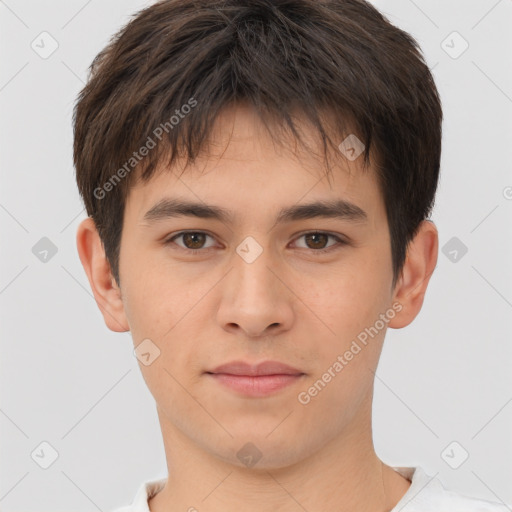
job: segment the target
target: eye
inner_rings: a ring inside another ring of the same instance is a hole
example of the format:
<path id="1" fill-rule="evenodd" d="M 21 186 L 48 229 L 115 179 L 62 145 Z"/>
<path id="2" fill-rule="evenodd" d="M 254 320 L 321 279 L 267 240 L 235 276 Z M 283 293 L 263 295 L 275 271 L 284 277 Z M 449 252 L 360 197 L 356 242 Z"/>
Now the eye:
<path id="1" fill-rule="evenodd" d="M 179 244 L 177 244 L 180 248 L 191 253 L 206 252 L 203 247 L 204 242 L 207 237 L 214 238 L 204 232 L 198 231 L 189 231 L 185 232 L 182 232 L 175 235 L 168 239 L 163 244 L 168 245 L 173 244 L 176 239 L 182 238 L 183 242 L 185 245 L 184 247 Z M 208 250 L 211 247 L 207 247 Z"/>
<path id="2" fill-rule="evenodd" d="M 311 249 L 315 252 L 322 252 L 320 253 L 329 252 L 335 249 L 341 245 L 347 245 L 347 243 L 339 237 L 335 235 L 329 233 L 321 232 L 308 232 L 310 233 L 305 233 L 299 236 L 298 239 L 304 238 L 306 243 L 306 249 Z M 329 238 L 333 239 L 337 242 L 329 246 L 325 246 Z"/>
<path id="3" fill-rule="evenodd" d="M 191 254 L 203 253 L 212 248 L 212 245 L 208 246 L 204 245 L 207 238 L 214 238 L 210 235 L 201 231 L 185 231 L 174 235 L 164 241 L 164 245 L 169 245 L 174 244 L 185 251 Z M 307 246 L 298 248 L 311 249 L 312 252 L 319 253 L 325 253 L 334 250 L 340 246 L 349 244 L 336 235 L 324 232 L 315 231 L 302 234 L 296 240 L 304 239 Z M 336 243 L 326 246 L 329 238 L 334 240 Z M 178 244 L 174 241 L 181 238 L 184 245 Z"/>

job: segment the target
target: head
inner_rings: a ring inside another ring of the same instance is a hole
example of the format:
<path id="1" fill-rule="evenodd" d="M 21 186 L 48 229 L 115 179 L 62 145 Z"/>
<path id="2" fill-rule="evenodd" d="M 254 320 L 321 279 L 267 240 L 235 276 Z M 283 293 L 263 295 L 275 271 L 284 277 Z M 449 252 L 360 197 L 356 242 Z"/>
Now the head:
<path id="1" fill-rule="evenodd" d="M 389 23 L 373 6 L 361 0 L 195 0 L 163 0 L 139 12 L 94 59 L 87 84 L 79 95 L 74 114 L 74 158 L 78 187 L 89 215 L 77 232 L 78 251 L 108 328 L 115 331 L 131 331 L 135 346 L 149 338 L 155 360 L 140 367 L 158 406 L 161 420 L 222 459 L 236 461 L 236 451 L 251 439 L 267 457 L 269 467 L 297 461 L 356 425 L 367 425 L 374 375 L 387 327 L 402 328 L 417 316 L 437 257 L 437 231 L 428 218 L 432 210 L 440 166 L 442 110 L 434 81 L 417 45 L 409 35 Z M 221 386 L 208 373 L 217 365 L 235 360 L 257 361 L 275 359 L 298 368 L 303 375 L 291 385 L 270 396 L 249 399 Z M 288 408 L 297 411 L 271 435 L 267 435 Z M 190 397 L 209 406 L 210 416 Z"/>

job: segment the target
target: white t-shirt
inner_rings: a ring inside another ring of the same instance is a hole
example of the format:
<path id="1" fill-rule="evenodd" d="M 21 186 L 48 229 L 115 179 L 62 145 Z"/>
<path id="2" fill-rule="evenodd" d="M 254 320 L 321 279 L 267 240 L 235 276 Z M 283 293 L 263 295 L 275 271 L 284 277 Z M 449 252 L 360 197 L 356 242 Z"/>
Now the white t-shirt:
<path id="1" fill-rule="evenodd" d="M 512 511 L 506 505 L 466 496 L 452 491 L 446 490 L 438 479 L 431 477 L 424 472 L 421 467 L 395 467 L 393 469 L 409 480 L 411 485 L 403 497 L 390 512 L 508 512 Z M 138 489 L 132 505 L 116 509 L 112 512 L 149 512 L 148 500 L 160 491 L 164 486 L 166 479 L 144 482 Z"/>

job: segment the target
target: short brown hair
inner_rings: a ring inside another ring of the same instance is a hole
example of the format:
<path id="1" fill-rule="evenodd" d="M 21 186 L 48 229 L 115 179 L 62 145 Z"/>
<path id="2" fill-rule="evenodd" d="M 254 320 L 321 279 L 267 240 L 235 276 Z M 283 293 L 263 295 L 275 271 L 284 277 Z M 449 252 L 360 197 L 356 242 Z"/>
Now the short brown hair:
<path id="1" fill-rule="evenodd" d="M 242 101 L 251 104 L 263 118 L 272 118 L 272 125 L 288 126 L 297 139 L 302 140 L 290 115 L 298 108 L 320 132 L 326 156 L 328 146 L 336 148 L 341 141 L 333 139 L 325 127 L 322 114 L 331 113 L 337 120 L 338 136 L 346 127 L 349 118 L 354 132 L 364 145 L 364 169 L 370 164 L 370 149 L 377 157 L 374 164 L 385 203 L 390 234 L 394 285 L 403 267 L 408 244 L 414 238 L 420 223 L 430 215 L 433 206 L 440 165 L 442 112 L 441 103 L 433 78 L 416 41 L 407 33 L 394 26 L 375 8 L 365 0 L 162 0 L 138 12 L 111 40 L 92 62 L 87 83 L 78 96 L 73 116 L 74 132 L 73 154 L 78 187 L 88 215 L 95 221 L 114 279 L 120 286 L 119 255 L 125 202 L 135 175 L 131 170 L 137 168 L 138 179 L 149 180 L 158 165 L 171 165 L 179 154 L 191 162 L 204 147 L 216 116 L 228 105 Z"/>

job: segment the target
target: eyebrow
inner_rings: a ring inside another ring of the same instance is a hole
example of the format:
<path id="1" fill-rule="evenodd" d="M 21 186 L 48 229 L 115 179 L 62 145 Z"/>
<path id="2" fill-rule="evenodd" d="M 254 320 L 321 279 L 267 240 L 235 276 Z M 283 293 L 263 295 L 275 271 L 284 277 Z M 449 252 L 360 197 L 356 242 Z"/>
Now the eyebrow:
<path id="1" fill-rule="evenodd" d="M 332 218 L 354 222 L 364 222 L 368 220 L 366 212 L 358 206 L 343 199 L 328 201 L 316 201 L 311 203 L 295 205 L 281 209 L 276 218 L 276 223 L 283 223 L 320 217 L 325 218 Z M 224 223 L 233 223 L 234 217 L 232 212 L 218 206 L 184 200 L 168 198 L 163 198 L 148 210 L 143 217 L 143 223 L 150 224 L 172 218 L 185 216 L 218 220 Z"/>

